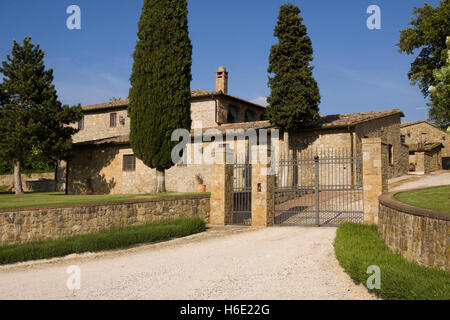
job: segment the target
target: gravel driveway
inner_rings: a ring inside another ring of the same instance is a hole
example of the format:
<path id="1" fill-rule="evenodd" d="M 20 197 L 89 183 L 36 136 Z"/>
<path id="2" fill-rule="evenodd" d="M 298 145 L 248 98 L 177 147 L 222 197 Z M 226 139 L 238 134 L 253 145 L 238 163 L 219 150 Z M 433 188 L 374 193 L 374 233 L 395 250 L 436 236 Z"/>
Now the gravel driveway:
<path id="1" fill-rule="evenodd" d="M 127 250 L 69 257 L 58 259 L 0 267 L 0 299 L 374 299 L 364 287 L 355 285 L 339 266 L 334 254 L 332 243 L 335 236 L 336 228 L 275 227 L 255 230 L 232 227 L 210 229 L 208 232 L 164 243 L 149 245 Z M 66 283 L 69 276 L 66 272 L 67 266 L 78 265 L 81 269 L 81 289 L 77 291 L 67 289 Z"/>

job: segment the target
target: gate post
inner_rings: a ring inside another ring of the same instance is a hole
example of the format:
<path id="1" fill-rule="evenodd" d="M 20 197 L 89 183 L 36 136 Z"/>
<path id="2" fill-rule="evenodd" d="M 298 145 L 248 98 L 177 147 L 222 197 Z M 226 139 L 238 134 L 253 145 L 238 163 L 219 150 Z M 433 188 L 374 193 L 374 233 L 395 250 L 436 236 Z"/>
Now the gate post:
<path id="1" fill-rule="evenodd" d="M 387 144 L 383 142 L 381 138 L 363 138 L 362 141 L 363 165 L 363 190 L 364 212 L 364 224 L 378 224 L 378 219 L 379 203 L 378 199 L 381 194 L 388 191 L 387 179 L 388 177 L 388 148 Z"/>
<path id="2" fill-rule="evenodd" d="M 220 225 L 222 226 L 230 223 L 233 197 L 232 191 L 233 181 L 233 168 L 231 163 L 227 163 L 227 159 L 232 159 L 228 146 L 225 144 L 220 146 L 219 152 L 215 158 L 215 162 L 212 166 L 211 184 L 210 213 L 210 224 L 215 225 Z"/>
<path id="3" fill-rule="evenodd" d="M 274 173 L 271 167 L 272 165 L 270 161 L 270 150 L 267 145 L 257 145 L 252 147 L 252 192 L 251 196 L 252 210 L 252 226 L 266 227 L 273 226 L 274 222 Z"/>

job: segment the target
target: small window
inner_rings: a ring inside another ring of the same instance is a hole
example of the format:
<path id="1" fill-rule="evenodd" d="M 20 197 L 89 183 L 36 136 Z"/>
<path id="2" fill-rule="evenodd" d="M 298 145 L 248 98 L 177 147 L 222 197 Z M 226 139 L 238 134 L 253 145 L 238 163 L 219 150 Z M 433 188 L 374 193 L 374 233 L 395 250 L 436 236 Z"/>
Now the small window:
<path id="1" fill-rule="evenodd" d="M 389 164 L 392 165 L 394 164 L 393 155 L 393 145 L 389 144 L 388 146 L 389 158 Z"/>
<path id="2" fill-rule="evenodd" d="M 237 110 L 233 107 L 230 106 L 228 112 L 227 119 L 227 123 L 236 123 L 237 121 Z"/>
<path id="3" fill-rule="evenodd" d="M 406 140 L 406 136 L 405 135 L 401 135 L 401 143 L 403 143 L 404 144 Z"/>
<path id="4" fill-rule="evenodd" d="M 252 111 L 248 110 L 245 113 L 245 122 L 254 122 L 255 120 L 255 115 Z"/>
<path id="5" fill-rule="evenodd" d="M 110 126 L 111 128 L 116 127 L 117 123 L 117 113 L 111 113 L 110 116 Z"/>
<path id="6" fill-rule="evenodd" d="M 78 123 L 78 128 L 79 130 L 83 130 L 84 128 L 84 116 L 82 116 L 82 117 Z"/>
<path id="7" fill-rule="evenodd" d="M 136 157 L 133 155 L 124 155 L 123 158 L 123 171 L 135 171 L 136 169 Z"/>

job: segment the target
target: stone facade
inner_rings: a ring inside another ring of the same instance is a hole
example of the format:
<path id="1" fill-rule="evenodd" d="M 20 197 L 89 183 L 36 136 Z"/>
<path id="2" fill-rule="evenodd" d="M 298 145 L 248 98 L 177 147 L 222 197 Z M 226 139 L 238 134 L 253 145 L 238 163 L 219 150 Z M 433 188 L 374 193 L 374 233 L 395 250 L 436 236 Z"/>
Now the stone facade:
<path id="1" fill-rule="evenodd" d="M 395 193 L 389 193 L 380 197 L 379 222 L 378 226 L 379 234 L 389 248 L 393 251 L 400 254 L 408 260 L 425 266 L 438 268 L 450 271 L 450 213 L 432 212 L 434 211 L 413 207 L 402 203 L 394 199 Z"/>
<path id="2" fill-rule="evenodd" d="M 450 134 L 446 132 L 426 121 L 416 121 L 418 122 L 406 123 L 401 124 L 401 134 L 406 144 L 410 146 L 411 149 L 427 149 L 427 146 L 432 146 L 438 144 L 442 144 L 442 149 L 439 154 L 435 154 L 436 150 L 416 150 L 419 152 L 425 152 L 429 153 L 425 155 L 419 155 L 420 159 L 425 159 L 425 161 L 420 163 L 417 165 L 417 160 L 415 156 L 415 152 L 411 152 L 410 163 L 412 163 L 419 167 L 419 169 L 416 168 L 415 172 L 423 172 L 427 173 L 441 169 L 445 169 L 450 170 Z"/>
<path id="3" fill-rule="evenodd" d="M 69 179 L 68 190 L 68 194 L 86 194 L 88 187 L 92 188 L 92 194 L 126 194 L 153 193 L 156 189 L 156 170 L 148 167 L 140 160 L 136 158 L 136 169 L 132 171 L 125 171 L 123 165 L 123 160 L 125 155 L 133 155 L 133 151 L 129 145 L 111 145 L 107 146 L 93 146 L 79 147 L 76 149 L 75 156 L 70 162 L 68 175 Z M 197 186 L 196 175 L 200 175 L 206 183 L 207 191 L 210 192 L 211 169 L 210 165 L 177 165 L 166 171 L 166 184 L 168 192 L 195 192 Z"/>
<path id="4" fill-rule="evenodd" d="M 393 178 L 408 174 L 409 159 L 407 146 L 401 143 L 400 131 L 401 115 L 398 114 L 370 121 L 366 121 L 346 128 L 320 129 L 297 132 L 289 135 L 289 149 L 295 152 L 303 152 L 314 151 L 318 149 L 342 149 L 353 150 L 354 154 L 362 154 L 362 139 L 367 138 L 381 138 L 391 148 L 392 158 L 388 166 L 388 179 Z"/>
<path id="5" fill-rule="evenodd" d="M 158 199 L 125 203 L 88 205 L 60 208 L 47 208 L 0 212 L 0 245 L 5 245 L 58 238 L 98 232 L 116 227 L 127 226 L 179 218 L 197 216 L 209 221 L 210 201 L 209 196 L 190 197 L 167 199 Z"/>
<path id="6" fill-rule="evenodd" d="M 401 134 L 404 138 L 407 145 L 411 145 L 437 143 L 441 143 L 443 146 L 442 153 L 442 157 L 450 157 L 450 134 L 433 125 L 426 121 L 418 121 L 420 122 L 406 123 L 401 124 Z"/>
<path id="7" fill-rule="evenodd" d="M 22 179 L 24 191 L 29 192 L 33 191 L 44 192 L 48 192 L 55 191 L 56 187 L 56 184 L 54 180 L 55 173 L 40 173 L 38 174 L 32 174 L 28 175 L 26 174 L 22 174 Z M 0 186 L 14 186 L 14 177 L 11 173 L 11 175 L 0 175 Z"/>

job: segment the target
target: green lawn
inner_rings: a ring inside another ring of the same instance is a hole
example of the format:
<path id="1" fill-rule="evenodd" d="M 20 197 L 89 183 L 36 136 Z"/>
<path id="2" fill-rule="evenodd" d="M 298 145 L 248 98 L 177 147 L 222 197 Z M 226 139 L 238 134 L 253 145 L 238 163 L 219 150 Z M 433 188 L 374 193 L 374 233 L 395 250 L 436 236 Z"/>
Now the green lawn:
<path id="1" fill-rule="evenodd" d="M 372 291 L 384 299 L 407 300 L 450 300 L 450 272 L 443 271 L 431 268 L 423 267 L 408 261 L 402 257 L 391 252 L 377 234 L 377 227 L 351 223 L 344 223 L 339 226 L 335 240 L 334 245 L 336 256 L 340 264 L 354 281 L 365 285 L 370 274 L 367 274 L 367 268 L 373 265 L 378 266 L 381 271 L 381 289 Z"/>
<path id="2" fill-rule="evenodd" d="M 400 201 L 414 206 L 433 210 L 443 212 L 450 212 L 450 186 L 441 186 L 443 187 L 438 187 L 420 190 L 399 193 L 394 197 Z"/>
<path id="3" fill-rule="evenodd" d="M 160 198 L 165 198 L 200 195 L 205 195 L 209 193 L 176 193 L 156 194 L 122 195 L 64 195 L 64 193 L 28 193 L 21 195 L 17 195 L 4 192 L 0 194 L 0 210 L 10 209 L 25 208 L 64 206 L 86 204 L 93 204 L 113 202 L 122 202 Z"/>
<path id="4" fill-rule="evenodd" d="M 94 252 L 129 247 L 136 244 L 149 243 L 181 237 L 205 231 L 206 230 L 205 221 L 197 217 L 192 218 L 186 218 L 137 226 L 126 227 L 104 231 L 100 233 L 76 236 L 62 239 L 28 243 L 24 244 L 8 246 L 0 246 L 0 265 L 39 259 L 45 259 L 64 256 L 75 253 Z"/>

